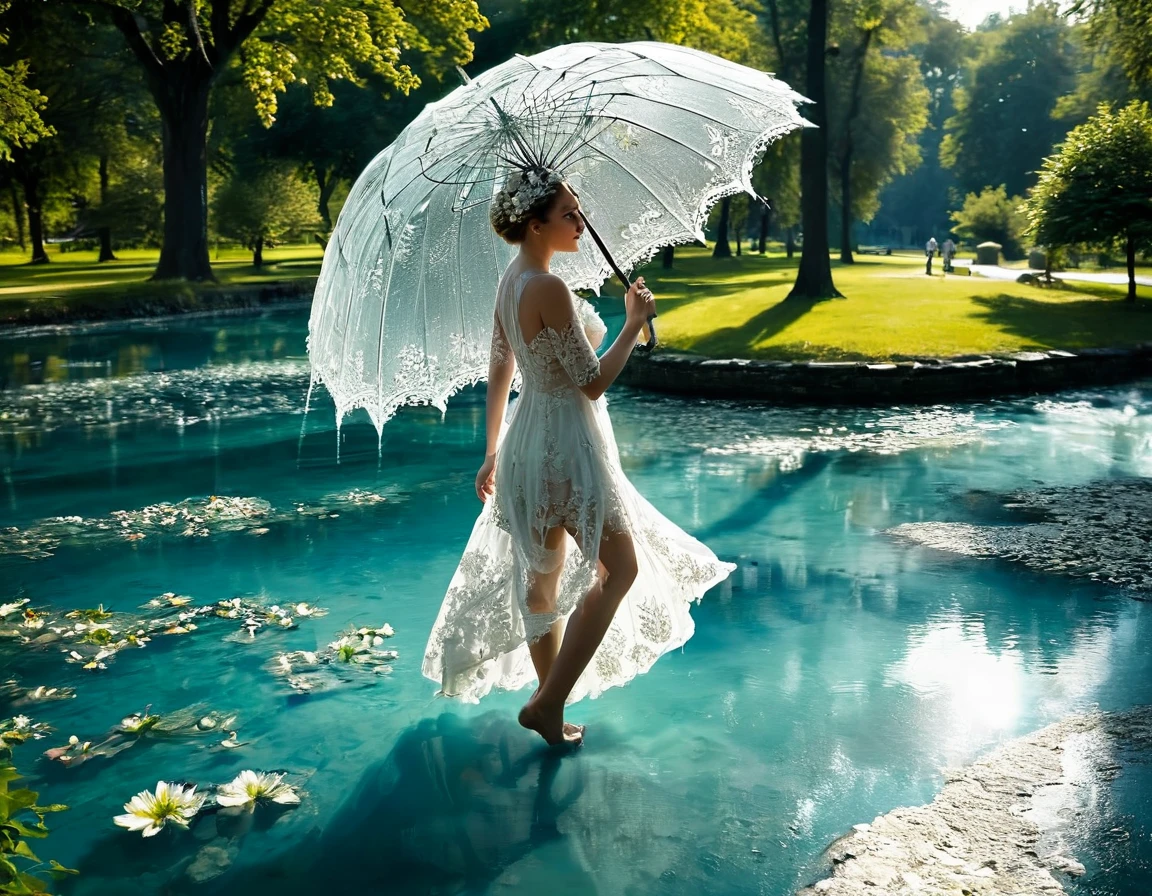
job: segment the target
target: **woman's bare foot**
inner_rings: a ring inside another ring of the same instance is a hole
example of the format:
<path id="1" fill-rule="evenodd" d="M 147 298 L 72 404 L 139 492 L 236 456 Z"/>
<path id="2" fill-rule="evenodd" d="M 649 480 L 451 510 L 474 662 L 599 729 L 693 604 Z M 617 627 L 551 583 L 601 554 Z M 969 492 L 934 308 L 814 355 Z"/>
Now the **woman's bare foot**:
<path id="1" fill-rule="evenodd" d="M 568 726 L 563 719 L 563 706 L 554 709 L 540 706 L 534 697 L 520 710 L 518 721 L 521 726 L 539 733 L 549 745 L 555 746 L 564 744 L 575 746 L 582 742 L 583 728 L 579 726 Z"/>

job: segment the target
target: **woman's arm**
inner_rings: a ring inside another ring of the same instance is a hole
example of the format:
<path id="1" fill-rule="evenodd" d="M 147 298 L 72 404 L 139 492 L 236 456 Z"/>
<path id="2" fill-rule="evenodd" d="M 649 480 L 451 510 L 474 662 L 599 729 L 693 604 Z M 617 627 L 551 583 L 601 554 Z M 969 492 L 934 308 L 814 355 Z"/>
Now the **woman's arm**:
<path id="1" fill-rule="evenodd" d="M 515 358 L 498 317 L 494 317 L 486 400 L 486 453 L 484 462 L 477 476 L 476 483 L 477 496 L 483 503 L 494 491 L 495 457 L 499 441 L 501 427 L 506 413 L 510 389 L 516 370 Z"/>
<path id="2" fill-rule="evenodd" d="M 597 359 L 585 334 L 570 293 L 563 281 L 555 277 L 538 277 L 541 293 L 539 297 L 541 319 L 544 325 L 560 335 L 565 345 L 560 360 L 573 381 L 590 400 L 600 398 L 622 371 L 636 344 L 648 316 L 655 313 L 655 303 L 642 278 L 638 278 L 625 297 L 627 316 L 621 331 L 608 350 Z"/>

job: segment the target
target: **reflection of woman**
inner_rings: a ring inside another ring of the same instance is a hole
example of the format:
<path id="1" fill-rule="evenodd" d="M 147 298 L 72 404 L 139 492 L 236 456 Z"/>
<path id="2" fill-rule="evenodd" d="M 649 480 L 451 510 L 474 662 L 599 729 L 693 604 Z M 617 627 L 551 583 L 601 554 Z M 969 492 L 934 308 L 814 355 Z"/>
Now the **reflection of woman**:
<path id="1" fill-rule="evenodd" d="M 655 302 L 640 278 L 627 293 L 625 327 L 601 358 L 593 352 L 607 331 L 594 310 L 548 270 L 553 253 L 577 251 L 584 228 L 577 196 L 557 172 L 540 169 L 514 173 L 494 200 L 490 215 L 495 232 L 521 249 L 506 270 L 497 291 L 487 402 L 487 455 L 477 477 L 477 495 L 485 503 L 446 596 L 428 643 L 423 672 L 441 685 L 443 694 L 475 700 L 497 687 L 516 690 L 537 678 L 541 685 L 520 712 L 520 724 L 539 732 L 549 743 L 580 742 L 583 730 L 563 722 L 564 703 L 599 694 L 648 670 L 660 655 L 683 644 L 694 632 L 688 605 L 734 569 L 664 517 L 636 491 L 623 473 L 603 394 L 621 371 Z M 501 424 L 517 367 L 523 380 L 520 397 L 503 434 Z"/>

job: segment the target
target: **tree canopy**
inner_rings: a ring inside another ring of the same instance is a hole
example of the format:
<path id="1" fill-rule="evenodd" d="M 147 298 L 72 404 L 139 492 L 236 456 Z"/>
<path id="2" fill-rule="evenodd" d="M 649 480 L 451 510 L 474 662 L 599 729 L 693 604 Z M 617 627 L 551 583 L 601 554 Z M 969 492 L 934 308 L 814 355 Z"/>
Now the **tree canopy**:
<path id="1" fill-rule="evenodd" d="M 333 102 L 332 84 L 342 81 L 363 84 L 368 76 L 378 77 L 386 89 L 406 93 L 421 83 L 413 65 L 434 73 L 471 58 L 470 33 L 487 25 L 474 0 L 225 0 L 82 0 L 89 7 L 106 17 L 122 34 L 144 72 L 162 121 L 165 210 L 163 243 L 156 278 L 212 279 L 207 242 L 207 142 L 210 94 L 225 73 L 235 73 L 251 93 L 258 117 L 267 126 L 275 120 L 280 96 L 292 84 L 306 85 L 317 105 Z"/>
<path id="2" fill-rule="evenodd" d="M 944 125 L 946 133 L 939 153 L 943 164 L 954 171 L 961 191 L 977 192 L 987 184 L 1004 184 L 1010 195 L 1022 194 L 1033 182 L 1043 159 L 1068 127 L 1052 118 L 1059 98 L 1072 89 L 1080 57 L 1070 24 L 1053 0 L 1032 5 L 1026 13 L 1015 15 L 1003 24 L 974 34 L 978 49 L 954 94 L 955 112 Z"/>
<path id="3" fill-rule="evenodd" d="M 40 115 L 48 100 L 43 94 L 28 84 L 29 64 L 26 59 L 18 59 L 6 65 L 0 65 L 0 160 L 9 160 L 14 146 L 27 147 L 44 137 L 53 135 L 51 127 L 45 124 Z M 11 0 L 0 0 L 0 17 L 11 7 Z M 0 26 L 0 48 L 8 44 L 8 33 Z"/>
<path id="4" fill-rule="evenodd" d="M 1079 244 L 1110 246 L 1123 244 L 1127 257 L 1129 277 L 1128 301 L 1136 301 L 1135 258 L 1136 250 L 1152 248 L 1152 114 L 1147 103 L 1133 102 L 1117 113 L 1103 105 L 1096 115 L 1070 132 L 1054 154 L 1046 160 L 1039 180 L 1026 205 L 1030 229 L 1037 241 L 1052 246 Z"/>

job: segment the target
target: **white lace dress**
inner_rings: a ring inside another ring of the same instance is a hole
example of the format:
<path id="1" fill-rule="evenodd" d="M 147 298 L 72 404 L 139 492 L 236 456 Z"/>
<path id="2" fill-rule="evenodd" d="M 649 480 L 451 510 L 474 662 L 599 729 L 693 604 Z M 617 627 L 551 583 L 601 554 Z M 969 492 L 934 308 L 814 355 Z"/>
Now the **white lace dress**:
<path id="1" fill-rule="evenodd" d="M 573 690 L 568 702 L 595 696 L 648 670 L 660 655 L 685 643 L 695 630 L 688 607 L 735 569 L 658 512 L 624 477 L 604 397 L 592 401 L 579 390 L 599 374 L 596 351 L 607 329 L 590 304 L 572 294 L 571 321 L 559 332 L 547 328 L 526 345 L 519 327 L 518 302 L 526 281 L 540 272 L 508 269 L 498 289 L 492 352 L 513 354 L 523 380 L 519 396 L 510 409 L 497 454 L 494 497 L 484 505 L 450 585 L 427 644 L 422 673 L 440 685 L 442 694 L 474 702 L 495 688 L 515 690 L 536 681 L 527 644 L 545 633 L 557 617 L 566 617 L 595 580 L 600 540 L 605 532 L 626 531 L 632 535 L 638 563 L 638 576 L 619 608 L 603 642 Z M 555 570 L 559 557 L 543 547 L 544 532 L 561 524 L 577 533 L 578 538 L 568 537 L 556 613 L 527 613 L 526 596 L 532 575 Z"/>

